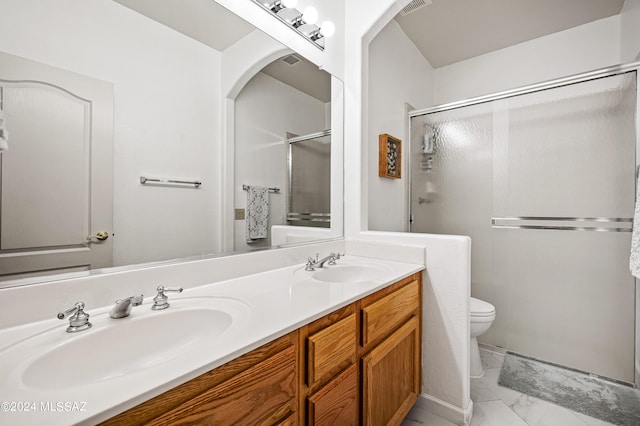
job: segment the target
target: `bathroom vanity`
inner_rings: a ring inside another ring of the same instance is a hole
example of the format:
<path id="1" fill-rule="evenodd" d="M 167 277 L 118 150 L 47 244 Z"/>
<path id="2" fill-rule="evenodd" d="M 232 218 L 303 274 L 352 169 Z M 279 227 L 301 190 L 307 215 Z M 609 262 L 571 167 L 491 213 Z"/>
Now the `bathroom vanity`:
<path id="1" fill-rule="evenodd" d="M 183 423 L 232 424 L 236 423 L 285 425 L 294 424 L 399 424 L 416 401 L 421 385 L 421 273 L 415 273 L 385 288 L 336 310 L 265 345 L 106 421 L 103 425 L 155 425 Z"/>
<path id="2" fill-rule="evenodd" d="M 45 320 L 34 319 L 0 329 L 0 401 L 16 401 L 16 408 L 33 408 L 29 413 L 18 410 L 0 411 L 0 424 L 113 424 L 227 424 L 236 422 L 249 424 L 399 424 L 420 394 L 421 380 L 422 276 L 424 251 L 413 249 L 394 253 L 399 261 L 347 255 L 335 264 L 307 271 L 303 262 L 253 273 L 231 278 L 185 288 L 182 293 L 168 293 L 169 309 L 153 310 L 152 292 L 147 292 L 142 304 L 131 309 L 130 317 L 111 319 L 112 295 L 99 305 L 88 297 L 78 295 L 81 287 L 68 287 L 60 303 L 83 301 L 93 327 L 76 333 L 66 333 L 67 320 L 55 319 L 55 312 Z M 115 291 L 124 296 L 140 291 L 129 275 L 95 278 L 93 291 Z M 212 261 L 212 265 L 231 271 L 236 263 L 251 265 L 247 260 L 260 257 L 271 263 L 297 253 L 295 248 L 278 252 Z M 27 300 L 36 289 L 31 286 L 2 290 L 6 300 Z M 58 403 L 78 403 L 78 410 L 46 411 Z M 195 277 L 198 268 L 207 276 L 208 262 L 184 266 Z M 178 283 L 163 281 L 170 287 Z"/>

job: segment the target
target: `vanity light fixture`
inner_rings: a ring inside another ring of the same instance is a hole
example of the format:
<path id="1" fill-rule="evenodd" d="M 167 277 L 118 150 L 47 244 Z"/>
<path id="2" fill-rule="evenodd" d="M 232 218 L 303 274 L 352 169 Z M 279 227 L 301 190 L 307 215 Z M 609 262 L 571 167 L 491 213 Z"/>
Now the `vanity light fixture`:
<path id="1" fill-rule="evenodd" d="M 321 26 L 317 26 L 318 18 L 318 11 L 312 6 L 306 7 L 302 13 L 294 7 L 297 5 L 297 0 L 277 0 L 265 3 L 259 0 L 252 0 L 257 4 L 280 20 L 307 40 L 314 44 L 318 49 L 324 50 L 325 44 L 325 38 L 331 37 L 335 32 L 335 25 L 330 21 L 324 21 Z"/>

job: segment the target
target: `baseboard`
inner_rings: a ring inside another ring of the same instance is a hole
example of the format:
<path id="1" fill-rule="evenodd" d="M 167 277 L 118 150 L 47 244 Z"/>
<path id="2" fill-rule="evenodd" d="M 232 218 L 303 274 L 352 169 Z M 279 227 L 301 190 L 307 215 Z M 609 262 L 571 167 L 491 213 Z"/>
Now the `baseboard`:
<path id="1" fill-rule="evenodd" d="M 480 342 L 478 342 L 479 349 L 497 353 L 503 355 L 507 354 L 507 349 L 500 347 Z"/>
<path id="2" fill-rule="evenodd" d="M 470 399 L 468 406 L 464 409 L 453 405 L 447 402 L 426 394 L 421 393 L 418 398 L 416 405 L 423 409 L 455 424 L 463 426 L 467 426 L 470 424 L 473 410 L 473 403 Z"/>

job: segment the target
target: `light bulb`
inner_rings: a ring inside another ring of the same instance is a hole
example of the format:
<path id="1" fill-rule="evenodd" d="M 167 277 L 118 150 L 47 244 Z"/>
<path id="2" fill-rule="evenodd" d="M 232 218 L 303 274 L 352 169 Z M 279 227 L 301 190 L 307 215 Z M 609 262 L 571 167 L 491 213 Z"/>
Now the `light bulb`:
<path id="1" fill-rule="evenodd" d="M 335 25 L 330 21 L 324 21 L 321 26 L 320 30 L 320 34 L 323 36 L 328 38 L 334 35 L 335 31 Z"/>
<path id="2" fill-rule="evenodd" d="M 314 7 L 310 6 L 306 8 L 305 7 L 303 14 L 303 20 L 308 24 L 314 24 L 316 23 L 318 18 L 318 13 L 317 11 Z"/>
<path id="3" fill-rule="evenodd" d="M 297 4 L 297 0 L 281 0 L 281 4 L 286 8 L 294 8 Z"/>

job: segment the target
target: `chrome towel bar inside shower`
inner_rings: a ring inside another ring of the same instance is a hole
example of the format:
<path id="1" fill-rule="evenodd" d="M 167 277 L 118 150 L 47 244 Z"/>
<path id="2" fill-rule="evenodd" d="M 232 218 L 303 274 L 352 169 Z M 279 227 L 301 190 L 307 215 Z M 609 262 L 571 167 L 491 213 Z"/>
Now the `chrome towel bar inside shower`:
<path id="1" fill-rule="evenodd" d="M 145 184 L 150 183 L 157 184 L 192 185 L 196 188 L 199 188 L 202 184 L 202 182 L 198 180 L 191 181 L 167 178 L 153 178 L 142 176 L 140 176 L 140 184 Z"/>
<path id="2" fill-rule="evenodd" d="M 558 217 L 524 216 L 519 217 L 495 217 L 491 219 L 491 224 L 492 228 L 511 229 L 548 230 L 577 231 L 616 232 L 632 232 L 633 218 L 601 217 Z M 607 223 L 628 224 L 628 227 L 620 227 L 592 226 L 567 226 L 565 222 L 577 222 L 581 223 L 588 222 L 595 222 L 601 224 Z M 562 224 L 548 224 L 544 222 L 562 222 Z M 542 224 L 534 222 L 542 222 Z"/>

